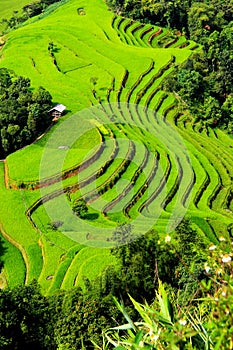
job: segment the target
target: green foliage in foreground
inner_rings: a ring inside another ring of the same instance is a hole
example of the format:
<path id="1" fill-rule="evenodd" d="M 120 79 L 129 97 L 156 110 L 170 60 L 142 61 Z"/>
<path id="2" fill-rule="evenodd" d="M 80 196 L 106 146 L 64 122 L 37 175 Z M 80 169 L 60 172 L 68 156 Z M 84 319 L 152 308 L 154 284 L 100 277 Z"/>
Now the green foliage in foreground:
<path id="1" fill-rule="evenodd" d="M 182 311 L 175 308 L 170 301 L 167 293 L 162 283 L 160 281 L 155 301 L 151 306 L 147 304 L 140 304 L 130 297 L 133 306 L 140 316 L 140 321 L 134 322 L 127 313 L 123 305 L 121 304 L 115 299 L 116 306 L 123 314 L 128 323 L 108 330 L 105 334 L 106 339 L 110 345 L 110 346 L 105 345 L 98 349 L 114 348 L 121 349 L 164 349 L 164 348 L 173 350 L 186 349 L 210 349 L 209 344 L 213 344 L 210 339 L 204 327 L 198 325 L 199 321 L 192 318 L 190 311 L 189 313 L 191 322 L 187 326 L 187 316 L 182 315 Z"/>
<path id="2" fill-rule="evenodd" d="M 185 303 L 194 293 L 200 296 L 200 293 L 196 293 L 198 290 L 198 282 L 205 278 L 203 265 L 206 260 L 205 254 L 206 244 L 201 235 L 193 229 L 190 221 L 185 219 L 177 228 L 172 239 L 168 234 L 165 238 L 166 245 L 160 238 L 158 234 L 153 230 L 141 236 L 137 236 L 133 235 L 130 225 L 123 225 L 116 229 L 113 235 L 112 240 L 116 242 L 116 247 L 112 249 L 112 253 L 116 258 L 117 264 L 115 269 L 111 266 L 107 267 L 100 278 L 101 292 L 104 295 L 110 293 L 118 297 L 123 297 L 124 300 L 128 300 L 128 294 L 139 301 L 147 300 L 149 302 L 153 301 L 155 289 L 159 286 L 159 279 L 168 285 L 170 289 L 177 293 L 179 304 Z"/>
<path id="3" fill-rule="evenodd" d="M 113 318 L 121 322 L 124 321 L 119 311 L 114 307 L 112 297 L 101 298 L 97 295 L 91 292 L 85 294 L 78 288 L 67 291 L 61 291 L 55 294 L 51 297 L 46 297 L 42 296 L 39 290 L 39 286 L 34 282 L 27 286 L 20 286 L 11 290 L 8 289 L 0 291 L 0 325 L 1 329 L 0 340 L 0 348 L 3 349 L 55 349 L 78 349 L 85 348 L 89 349 L 93 348 L 90 340 L 90 336 L 97 341 L 99 341 L 102 330 L 114 325 Z"/>
<path id="4" fill-rule="evenodd" d="M 121 303 L 114 298 L 111 292 L 104 291 L 104 277 L 92 283 L 86 278 L 84 282 L 86 289 L 85 293 L 79 288 L 74 288 L 67 291 L 57 291 L 51 296 L 45 297 L 41 295 L 38 285 L 34 282 L 27 286 L 21 286 L 11 290 L 7 289 L 0 291 L 0 325 L 1 329 L 0 342 L 1 349 L 52 349 L 94 349 L 98 350 L 117 349 L 132 349 L 137 350 L 141 349 L 204 350 L 232 349 L 232 340 L 233 284 L 232 245 L 224 237 L 220 237 L 220 246 L 210 245 L 206 258 L 199 266 L 202 270 L 204 276 L 196 278 L 186 263 L 188 254 L 190 260 L 196 260 L 198 256 L 191 241 L 191 235 L 184 243 L 187 247 L 187 255 L 183 254 L 177 262 L 182 264 L 195 279 L 199 297 L 196 292 L 190 291 L 183 303 L 178 296 L 185 293 L 186 285 L 176 289 L 158 279 L 153 298 L 150 303 L 145 302 L 144 293 L 140 294 L 140 303 L 126 293 Z M 138 284 L 144 284 L 136 260 L 139 256 L 139 249 L 136 249 L 135 254 L 131 251 L 132 265 L 134 265 L 134 274 L 128 275 L 129 282 L 139 279 Z M 174 247 L 171 238 L 167 236 L 164 241 L 160 243 L 163 248 L 164 252 L 180 254 Z M 187 222 L 183 222 L 179 228 L 180 232 L 185 228 L 189 233 L 193 232 Z M 144 269 L 144 279 L 153 281 L 153 275 L 149 275 L 149 269 Z M 118 290 L 120 296 L 122 290 L 121 283 L 115 283 L 115 296 Z M 160 271 L 164 261 L 160 261 L 158 267 Z M 150 252 L 149 243 L 145 249 Z M 123 273 L 121 282 L 125 285 Z M 146 265 L 146 261 L 140 261 Z"/>
<path id="5" fill-rule="evenodd" d="M 31 285 L 23 287 L 17 287 L 12 290 L 5 290 L 0 291 L 0 326 L 1 330 L 0 341 L 0 349 L 15 349 L 19 348 L 24 349 L 31 349 L 32 347 L 36 349 L 44 349 L 48 347 L 51 349 L 56 349 L 52 346 L 51 337 L 52 325 L 49 321 L 52 315 L 49 306 L 48 300 L 40 294 L 39 287 L 36 283 L 32 283 Z"/>
<path id="6" fill-rule="evenodd" d="M 123 313 L 127 323 L 110 329 L 105 333 L 103 343 L 101 347 L 96 344 L 96 349 L 119 349 L 117 350 L 138 349 L 168 349 L 177 350 L 181 349 L 198 350 L 214 350 L 223 349 L 225 350 L 233 348 L 232 335 L 233 329 L 231 316 L 233 311 L 233 269 L 231 259 L 232 255 L 231 242 L 228 242 L 221 236 L 219 248 L 213 245 L 209 247 L 210 253 L 208 257 L 208 262 L 204 266 L 209 282 L 201 281 L 200 286 L 203 293 L 203 298 L 196 298 L 192 306 L 191 299 L 189 304 L 182 308 L 174 302 L 170 302 L 168 293 L 165 286 L 160 282 L 155 300 L 151 305 L 139 303 L 130 297 L 134 308 L 140 316 L 140 321 L 134 322 L 129 316 L 124 306 L 115 299 L 116 306 Z"/>

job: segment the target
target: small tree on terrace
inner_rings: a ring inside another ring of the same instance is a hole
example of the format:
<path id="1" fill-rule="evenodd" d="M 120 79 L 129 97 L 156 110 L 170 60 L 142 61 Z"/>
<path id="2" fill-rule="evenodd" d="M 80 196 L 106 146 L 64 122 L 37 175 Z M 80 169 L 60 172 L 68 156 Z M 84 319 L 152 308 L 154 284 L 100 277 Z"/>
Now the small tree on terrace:
<path id="1" fill-rule="evenodd" d="M 84 199 L 82 198 L 74 202 L 72 206 L 72 210 L 74 214 L 81 218 L 84 218 L 88 211 L 88 208 Z"/>

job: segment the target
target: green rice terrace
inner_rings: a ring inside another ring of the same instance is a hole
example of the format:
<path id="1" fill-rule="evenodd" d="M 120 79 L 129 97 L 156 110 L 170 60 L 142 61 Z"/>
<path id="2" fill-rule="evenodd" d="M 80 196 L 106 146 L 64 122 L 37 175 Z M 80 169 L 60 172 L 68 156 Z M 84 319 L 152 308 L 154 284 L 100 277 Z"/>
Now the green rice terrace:
<path id="1" fill-rule="evenodd" d="M 135 233 L 143 233 L 152 228 L 156 229 L 162 237 L 171 232 L 185 215 L 192 218 L 197 230 L 214 243 L 219 242 L 217 233 L 227 237 L 233 235 L 233 188 L 232 184 L 233 168 L 232 137 L 217 129 L 203 128 L 189 116 L 182 114 L 178 108 L 178 97 L 163 90 L 163 81 L 173 70 L 201 47 L 178 33 L 118 16 L 109 11 L 103 0 L 81 1 L 71 0 L 60 6 L 53 6 L 37 17 L 31 18 L 19 28 L 6 34 L 0 53 L 0 66 L 12 69 L 18 75 L 29 77 L 34 88 L 41 85 L 50 91 L 54 102 L 66 105 L 68 113 L 57 121 L 48 132 L 32 144 L 10 155 L 0 163 L 0 226 L 6 250 L 4 257 L 4 267 L 1 277 L 1 285 L 11 287 L 37 279 L 47 295 L 58 289 L 67 289 L 73 286 L 84 286 L 82 277 L 94 278 L 108 265 L 116 263 L 109 251 L 112 233 L 117 225 L 131 223 Z M 72 213 L 72 203 L 79 203 L 84 199 L 87 204 L 88 211 L 81 219 Z"/>

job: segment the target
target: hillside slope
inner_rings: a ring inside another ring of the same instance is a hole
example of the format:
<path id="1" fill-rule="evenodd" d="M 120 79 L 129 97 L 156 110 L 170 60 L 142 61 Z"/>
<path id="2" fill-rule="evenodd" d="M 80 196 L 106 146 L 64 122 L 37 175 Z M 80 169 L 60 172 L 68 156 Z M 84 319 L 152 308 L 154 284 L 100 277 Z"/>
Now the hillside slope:
<path id="1" fill-rule="evenodd" d="M 8 254 L 5 254 L 5 279 L 10 286 L 37 278 L 45 291 L 51 292 L 58 288 L 68 288 L 74 285 L 82 285 L 82 275 L 96 276 L 107 264 L 114 263 L 107 249 L 103 250 L 97 247 L 108 247 L 109 237 L 116 226 L 130 221 L 138 232 L 154 227 L 163 235 L 172 230 L 185 214 L 191 217 L 198 230 L 214 243 L 218 241 L 218 234 L 231 236 L 233 226 L 232 149 L 232 139 L 219 130 L 196 130 L 192 124 L 192 118 L 179 113 L 177 99 L 163 90 L 162 85 L 163 79 L 178 65 L 185 61 L 194 51 L 200 49 L 196 44 L 165 29 L 142 24 L 111 14 L 102 0 L 84 1 L 71 0 L 51 13 L 46 12 L 23 27 L 9 33 L 6 38 L 6 43 L 0 53 L 0 67 L 6 67 L 14 70 L 16 74 L 30 77 L 33 87 L 43 86 L 51 92 L 55 102 L 64 103 L 69 111 L 47 134 L 35 143 L 9 156 L 1 170 L 0 194 L 5 199 L 0 204 L 0 224 L 5 238 L 18 249 L 18 260 L 24 275 L 17 279 Z M 70 203 L 83 197 L 89 205 L 89 213 L 83 221 L 72 214 Z M 56 231 L 47 225 L 59 221 L 63 223 Z M 77 118 L 72 117 L 77 112 Z"/>

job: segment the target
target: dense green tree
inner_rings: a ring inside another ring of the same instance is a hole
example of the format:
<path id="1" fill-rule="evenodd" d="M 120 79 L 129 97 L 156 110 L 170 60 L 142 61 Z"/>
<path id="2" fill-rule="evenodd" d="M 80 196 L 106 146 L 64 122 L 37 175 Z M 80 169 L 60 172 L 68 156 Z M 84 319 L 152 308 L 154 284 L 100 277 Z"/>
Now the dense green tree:
<path id="1" fill-rule="evenodd" d="M 228 124 L 228 128 L 229 132 L 233 133 L 233 95 L 231 94 L 230 94 L 225 101 L 222 106 L 222 111 L 223 121 Z"/>
<path id="2" fill-rule="evenodd" d="M 12 78 L 10 72 L 4 68 L 0 70 L 0 150 L 1 158 L 14 151 L 26 145 L 44 132 L 51 122 L 51 118 L 48 112 L 52 103 L 52 98 L 48 91 L 41 87 L 32 93 L 29 79 L 24 77 Z"/>
<path id="3" fill-rule="evenodd" d="M 95 349 L 91 341 L 95 341 L 97 344 L 101 342 L 102 336 L 102 332 L 115 324 L 113 323 L 122 321 L 122 317 L 119 311 L 115 307 L 112 296 L 100 297 L 96 291 L 96 287 L 94 284 L 93 289 L 83 293 L 80 289 L 75 288 L 65 292 L 60 292 L 52 297 L 53 301 L 54 307 L 58 307 L 57 312 L 58 316 L 54 323 L 55 333 L 55 339 L 59 349 Z"/>
<path id="4" fill-rule="evenodd" d="M 1 69 L 0 70 L 0 95 L 5 92 L 5 90 L 7 87 L 8 89 L 11 84 L 11 78 L 9 70 L 5 69 L 7 68 L 3 68 Z"/>
<path id="5" fill-rule="evenodd" d="M 80 199 L 76 201 L 72 204 L 72 210 L 74 214 L 81 218 L 85 217 L 86 213 L 87 215 L 88 209 L 87 205 L 85 201 L 85 200 L 81 198 L 82 199 Z"/>
<path id="6" fill-rule="evenodd" d="M 225 24 L 225 20 L 223 18 L 224 14 L 220 9 L 219 12 L 213 4 L 205 2 L 194 2 L 191 7 L 188 13 L 188 28 L 190 36 L 192 39 L 198 42 L 202 42 L 203 38 L 210 35 L 214 30 L 220 30 L 223 26 Z"/>
<path id="7" fill-rule="evenodd" d="M 185 262 L 193 261 L 194 256 L 199 258 L 199 256 L 203 256 L 206 246 L 206 238 L 198 233 L 193 227 L 192 223 L 191 223 L 190 219 L 183 219 L 180 224 L 176 227 L 174 238 L 176 242 L 176 248 L 179 254 Z"/>
<path id="8" fill-rule="evenodd" d="M 203 108 L 202 119 L 207 120 L 209 125 L 213 126 L 219 124 L 219 122 L 221 119 L 222 115 L 220 105 L 218 101 L 218 100 L 211 96 L 208 96 L 204 101 Z"/>
<path id="9" fill-rule="evenodd" d="M 183 98 L 189 102 L 190 101 L 198 100 L 202 94 L 203 90 L 203 78 L 200 73 L 194 70 L 184 69 L 182 69 L 178 72 L 176 80 L 177 78 L 175 89 L 177 89 Z"/>
<path id="10" fill-rule="evenodd" d="M 22 9 L 26 20 L 27 17 L 28 18 L 35 16 L 41 13 L 43 9 L 42 3 L 39 1 L 37 2 L 33 2 L 26 5 Z"/>
<path id="11" fill-rule="evenodd" d="M 54 342 L 53 329 L 53 325 L 51 322 L 51 310 L 47 299 L 41 295 L 38 284 L 34 282 L 29 285 L 17 287 L 12 290 L 7 289 L 0 291 L 0 327 L 1 331 L 0 338 L 0 348 L 4 350 L 25 349 L 56 349 Z"/>
<path id="12" fill-rule="evenodd" d="M 109 275 L 109 271 L 113 268 L 109 267 L 102 276 L 103 289 L 108 293 L 112 293 L 118 296 L 122 295 L 127 300 L 127 293 L 138 299 L 146 299 L 150 302 L 154 297 L 155 289 L 157 286 L 158 278 L 165 282 L 171 282 L 175 276 L 175 268 L 177 264 L 177 257 L 165 247 L 159 243 L 159 235 L 153 230 L 144 235 L 134 236 L 131 225 L 122 225 L 117 228 L 113 234 L 112 239 L 116 244 L 116 248 L 112 248 L 112 253 L 117 259 L 119 268 L 114 272 Z"/>
<path id="13" fill-rule="evenodd" d="M 217 126 L 226 128 L 231 131 L 230 126 L 232 122 L 232 112 L 229 103 L 233 84 L 232 77 L 233 70 L 231 57 L 233 50 L 228 44 L 228 39 L 225 46 L 220 38 L 221 37 L 217 32 L 213 32 L 206 42 L 205 48 L 206 54 L 195 55 L 182 66 L 175 70 L 166 80 L 164 84 L 165 89 L 176 92 L 181 98 L 185 102 L 184 107 L 190 110 L 196 121 L 201 121 L 205 124 L 213 127 Z M 210 43 L 214 41 L 213 47 Z M 227 49 L 222 48 L 227 46 Z"/>
<path id="14" fill-rule="evenodd" d="M 176 283 L 174 286 L 177 290 L 176 294 L 179 296 L 177 301 L 182 304 L 190 301 L 194 295 L 196 296 L 201 293 L 200 284 L 201 280 L 206 278 L 204 271 L 204 263 L 207 258 L 206 250 L 207 244 L 206 239 L 202 236 L 192 227 L 192 223 L 188 219 L 184 219 L 178 226 L 175 231 L 174 240 L 175 238 L 175 249 L 179 262 L 179 263 L 176 269 Z"/>

